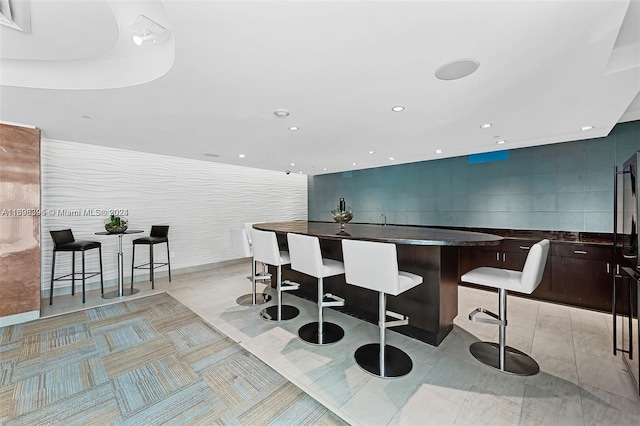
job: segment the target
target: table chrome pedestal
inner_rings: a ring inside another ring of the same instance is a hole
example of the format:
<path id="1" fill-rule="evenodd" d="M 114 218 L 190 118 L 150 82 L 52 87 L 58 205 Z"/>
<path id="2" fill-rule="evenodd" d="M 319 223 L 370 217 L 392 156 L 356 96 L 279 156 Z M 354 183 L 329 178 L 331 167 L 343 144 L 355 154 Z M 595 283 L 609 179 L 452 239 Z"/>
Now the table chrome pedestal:
<path id="1" fill-rule="evenodd" d="M 117 278 L 118 282 L 118 289 L 113 291 L 107 292 L 102 295 L 102 298 L 107 299 L 132 295 L 137 293 L 141 290 L 133 288 L 133 278 L 132 280 L 130 289 L 124 289 L 124 262 L 123 255 L 122 238 L 124 234 L 129 234 L 142 233 L 142 230 L 127 230 L 121 233 L 97 232 L 94 234 L 99 235 L 118 235 L 119 239 L 118 254 L 117 252 L 118 260 L 118 274 Z"/>

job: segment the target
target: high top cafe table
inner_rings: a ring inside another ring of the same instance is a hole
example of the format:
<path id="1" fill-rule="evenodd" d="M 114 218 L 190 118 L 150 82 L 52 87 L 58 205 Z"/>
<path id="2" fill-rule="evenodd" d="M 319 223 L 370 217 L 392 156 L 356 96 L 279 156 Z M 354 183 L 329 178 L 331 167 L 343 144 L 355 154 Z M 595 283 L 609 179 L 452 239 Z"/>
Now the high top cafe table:
<path id="1" fill-rule="evenodd" d="M 393 328 L 398 332 L 436 346 L 440 344 L 453 327 L 453 320 L 458 314 L 458 259 L 460 246 L 488 246 L 499 245 L 504 238 L 490 234 L 406 225 L 347 224 L 342 232 L 339 223 L 303 221 L 252 224 L 255 229 L 275 232 L 282 250 L 287 250 L 286 233 L 295 233 L 319 237 L 323 257 L 342 261 L 341 240 L 345 238 L 392 243 L 396 244 L 397 249 L 399 269 L 423 276 L 423 283 L 397 296 L 388 296 L 388 309 L 409 316 L 409 325 Z M 325 279 L 324 286 L 325 291 L 345 298 L 345 307 L 338 310 L 373 323 L 378 322 L 378 296 L 376 292 L 346 284 L 344 274 Z M 283 269 L 283 278 L 301 284 L 300 289 L 293 294 L 315 301 L 316 279 L 292 270 L 287 265 Z"/>
<path id="2" fill-rule="evenodd" d="M 133 278 L 132 276 L 131 289 L 123 289 L 124 281 L 123 249 L 122 246 L 122 238 L 124 234 L 131 234 L 142 233 L 142 230 L 127 230 L 120 233 L 113 233 L 105 231 L 95 233 L 95 235 L 117 235 L 119 238 L 118 261 L 118 289 L 103 294 L 102 297 L 106 299 L 132 295 L 137 293 L 141 290 L 133 288 Z"/>

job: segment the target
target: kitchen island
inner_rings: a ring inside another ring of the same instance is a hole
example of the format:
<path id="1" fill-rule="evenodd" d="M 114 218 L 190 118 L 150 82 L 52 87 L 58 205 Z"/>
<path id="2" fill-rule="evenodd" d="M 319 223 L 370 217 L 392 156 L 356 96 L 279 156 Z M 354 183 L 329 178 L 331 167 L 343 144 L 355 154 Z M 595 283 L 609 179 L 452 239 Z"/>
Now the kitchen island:
<path id="1" fill-rule="evenodd" d="M 397 296 L 388 296 L 387 309 L 409 316 L 409 325 L 393 328 L 398 332 L 436 346 L 440 344 L 453 327 L 453 320 L 458 312 L 458 248 L 462 246 L 483 246 L 500 244 L 502 237 L 491 234 L 405 225 L 347 224 L 343 232 L 337 223 L 304 221 L 282 222 L 253 224 L 256 229 L 276 232 L 281 250 L 287 250 L 286 233 L 293 233 L 316 236 L 320 239 L 323 257 L 342 261 L 341 240 L 345 238 L 361 240 L 394 243 L 397 247 L 399 269 L 423 276 L 423 283 Z M 337 309 L 343 312 L 374 323 L 378 322 L 378 293 L 346 284 L 344 274 L 324 279 L 324 291 L 345 298 L 345 307 Z M 292 270 L 288 267 L 283 267 L 283 278 L 301 284 L 299 291 L 291 293 L 316 302 L 316 279 Z M 270 272 L 275 275 L 275 270 Z"/>

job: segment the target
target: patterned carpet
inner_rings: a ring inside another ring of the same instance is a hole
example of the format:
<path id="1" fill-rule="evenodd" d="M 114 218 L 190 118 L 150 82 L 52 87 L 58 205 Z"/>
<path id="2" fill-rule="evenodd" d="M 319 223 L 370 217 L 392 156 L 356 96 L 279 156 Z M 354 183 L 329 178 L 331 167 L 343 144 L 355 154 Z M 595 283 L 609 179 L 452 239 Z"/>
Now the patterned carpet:
<path id="1" fill-rule="evenodd" d="M 344 421 L 166 293 L 7 327 L 0 328 L 0 424 L 15 425 L 110 425 L 209 424 L 234 425 L 345 425 Z"/>

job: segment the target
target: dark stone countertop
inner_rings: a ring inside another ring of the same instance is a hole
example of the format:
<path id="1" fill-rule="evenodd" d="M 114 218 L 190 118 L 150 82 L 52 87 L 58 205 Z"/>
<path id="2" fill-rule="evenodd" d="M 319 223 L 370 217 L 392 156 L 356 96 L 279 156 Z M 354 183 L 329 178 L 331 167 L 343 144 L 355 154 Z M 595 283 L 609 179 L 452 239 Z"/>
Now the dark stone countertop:
<path id="1" fill-rule="evenodd" d="M 398 244 L 417 245 L 462 246 L 483 246 L 498 245 L 504 238 L 500 236 L 484 233 L 442 228 L 400 225 L 385 225 L 350 223 L 346 224 L 344 233 L 340 231 L 340 224 L 331 222 L 297 221 L 252 224 L 254 228 L 266 231 L 273 231 L 279 234 L 293 233 L 311 235 L 326 239 L 338 240 L 348 238 L 362 240 L 386 242 Z"/>
<path id="2" fill-rule="evenodd" d="M 447 227 L 447 229 L 466 230 L 475 232 L 488 233 L 501 236 L 506 239 L 514 239 L 535 240 L 548 239 L 554 243 L 566 243 L 598 245 L 613 245 L 613 234 L 609 233 L 600 233 L 573 231 L 557 231 L 535 230 L 519 230 L 488 228 L 473 228 Z"/>

